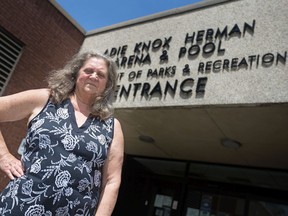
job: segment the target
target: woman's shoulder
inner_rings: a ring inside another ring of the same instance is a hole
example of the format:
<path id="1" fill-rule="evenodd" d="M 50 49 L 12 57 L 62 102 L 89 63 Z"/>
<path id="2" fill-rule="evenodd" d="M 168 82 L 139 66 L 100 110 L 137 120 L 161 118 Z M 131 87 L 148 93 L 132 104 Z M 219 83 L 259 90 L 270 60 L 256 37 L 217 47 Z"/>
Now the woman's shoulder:
<path id="1" fill-rule="evenodd" d="M 25 91 L 27 92 L 37 94 L 38 96 L 42 96 L 43 98 L 43 96 L 47 97 L 48 96 L 49 98 L 50 93 L 50 89 L 46 88 L 40 88 L 38 89 L 32 89 Z"/>
<path id="2" fill-rule="evenodd" d="M 121 124 L 119 120 L 115 117 L 111 118 L 114 120 L 114 125 L 117 125 L 118 127 L 122 125 Z"/>
<path id="3" fill-rule="evenodd" d="M 3 121 L 14 121 L 22 119 L 26 117 L 32 118 L 31 117 L 36 113 L 44 107 L 46 103 L 49 98 L 50 92 L 48 89 L 34 89 L 32 90 L 28 90 L 17 93 L 10 95 L 1 97 L 0 102 L 0 112 L 1 116 L 0 120 Z"/>
<path id="4" fill-rule="evenodd" d="M 116 133 L 120 132 L 118 133 L 122 133 L 122 127 L 120 121 L 116 118 L 114 116 L 113 120 L 114 124 L 114 132 Z"/>
<path id="5" fill-rule="evenodd" d="M 13 94 L 8 96 L 18 101 L 24 101 L 30 103 L 36 103 L 36 104 L 40 102 L 47 101 L 50 96 L 50 90 L 46 88 L 43 88 L 39 89 L 33 89 L 27 90 L 17 93 Z"/>
<path id="6" fill-rule="evenodd" d="M 119 127 L 120 126 L 121 128 L 121 123 L 120 122 L 116 117 L 112 116 L 109 117 L 105 119 L 104 120 L 105 123 L 111 124 L 115 127 Z"/>
<path id="7" fill-rule="evenodd" d="M 28 90 L 24 92 L 22 92 L 22 96 L 30 103 L 34 105 L 32 106 L 37 109 L 37 108 L 42 107 L 46 104 L 50 96 L 50 90 L 46 88 L 41 88 L 43 89 L 34 89 Z"/>
<path id="8" fill-rule="evenodd" d="M 43 89 L 37 89 L 29 90 L 26 92 L 28 95 L 28 97 L 31 96 L 34 98 L 32 100 L 31 98 L 31 103 L 33 103 L 33 106 L 31 114 L 29 117 L 29 121 L 32 119 L 41 112 L 47 103 L 50 97 L 50 90 L 46 88 L 41 88 Z"/>
<path id="9" fill-rule="evenodd" d="M 113 128 L 114 132 L 116 128 L 116 130 L 120 130 L 118 129 L 122 130 L 121 128 L 121 124 L 119 120 L 116 117 L 112 116 L 109 117 L 105 119 L 101 119 L 100 118 L 99 116 L 96 116 L 97 119 L 100 119 L 100 120 L 100 122 L 104 123 L 107 127 L 112 128 Z"/>

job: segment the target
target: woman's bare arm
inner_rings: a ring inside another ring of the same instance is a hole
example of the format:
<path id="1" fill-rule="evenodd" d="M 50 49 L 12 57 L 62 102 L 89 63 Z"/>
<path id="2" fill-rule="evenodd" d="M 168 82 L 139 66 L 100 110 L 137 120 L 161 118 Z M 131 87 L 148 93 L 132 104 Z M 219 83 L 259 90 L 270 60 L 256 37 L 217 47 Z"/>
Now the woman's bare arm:
<path id="1" fill-rule="evenodd" d="M 122 130 L 119 122 L 116 118 L 115 120 L 114 135 L 112 143 L 110 148 L 108 157 L 106 163 L 104 167 L 103 178 L 103 189 L 101 194 L 101 198 L 99 204 L 96 214 L 96 216 L 110 216 L 112 213 L 116 203 L 119 189 L 121 181 L 121 176 L 122 168 L 124 153 L 124 139 Z"/>
<path id="2" fill-rule="evenodd" d="M 30 120 L 38 114 L 44 106 L 48 99 L 50 93 L 48 89 L 39 89 L 35 90 L 30 90 L 7 96 L 0 97 L 0 122 L 4 122 L 15 121 L 27 118 Z M 10 179 L 14 179 L 14 177 L 19 177 L 23 175 L 23 167 L 21 162 L 10 153 L 0 130 L 0 170 L 4 172 Z"/>
<path id="3" fill-rule="evenodd" d="M 11 95 L 0 97 L 0 122 L 16 121 L 19 120 L 29 117 L 29 119 L 33 118 L 33 115 L 37 115 L 37 111 L 38 112 L 43 108 L 49 97 L 50 91 L 47 89 L 36 89 L 34 90 L 30 90 L 18 93 Z"/>

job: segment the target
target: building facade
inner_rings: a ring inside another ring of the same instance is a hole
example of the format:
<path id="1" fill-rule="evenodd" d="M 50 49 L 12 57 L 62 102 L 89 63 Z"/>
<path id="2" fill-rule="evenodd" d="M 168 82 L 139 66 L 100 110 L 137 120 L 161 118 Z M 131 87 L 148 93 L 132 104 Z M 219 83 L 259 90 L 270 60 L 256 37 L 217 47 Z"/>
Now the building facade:
<path id="1" fill-rule="evenodd" d="M 126 161 L 122 187 L 115 215 L 161 216 L 246 215 L 287 215 L 287 197 L 288 163 L 287 154 L 288 135 L 285 128 L 288 124 L 288 109 L 287 34 L 288 6 L 285 0 L 270 1 L 252 0 L 217 0 L 207 1 L 89 32 L 86 36 L 81 51 L 94 48 L 111 56 L 118 63 L 118 90 L 115 99 L 116 115 L 120 120 L 124 129 Z"/>
<path id="2" fill-rule="evenodd" d="M 46 86 L 45 78 L 50 71 L 61 68 L 72 56 L 78 52 L 84 39 L 84 30 L 80 27 L 74 24 L 70 17 L 49 1 L 25 0 L 16 0 L 6 1 L 0 1 L 0 55 L 1 59 L 0 66 L 0 92 L 1 96 L 15 93 L 25 90 L 36 88 L 41 88 Z M 27 120 L 18 122 L 6 123 L 1 128 L 4 136 L 9 148 L 14 155 L 19 157 L 18 151 L 18 147 L 25 135 Z M 8 180 L 6 176 L 0 175 L 0 188 L 2 189 L 6 184 Z"/>

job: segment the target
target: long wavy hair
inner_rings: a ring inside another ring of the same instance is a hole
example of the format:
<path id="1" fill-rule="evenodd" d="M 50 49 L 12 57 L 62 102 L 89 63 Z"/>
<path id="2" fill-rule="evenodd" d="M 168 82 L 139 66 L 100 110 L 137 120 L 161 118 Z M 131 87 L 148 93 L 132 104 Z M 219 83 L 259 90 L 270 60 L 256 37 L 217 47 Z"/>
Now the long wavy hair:
<path id="1" fill-rule="evenodd" d="M 116 87 L 117 67 L 110 57 L 104 55 L 96 52 L 86 52 L 84 53 L 76 54 L 64 67 L 63 69 L 57 70 L 52 71 L 47 78 L 48 86 L 51 91 L 51 98 L 52 102 L 58 104 L 69 97 L 74 94 L 76 85 L 76 81 L 79 73 L 80 68 L 83 66 L 88 59 L 93 58 L 103 59 L 106 63 L 108 67 L 108 79 L 106 87 L 102 95 L 98 97 L 96 97 L 90 108 L 92 115 L 98 116 L 102 119 L 105 119 L 109 117 L 113 114 L 113 108 L 112 103 L 114 98 L 114 94 Z"/>

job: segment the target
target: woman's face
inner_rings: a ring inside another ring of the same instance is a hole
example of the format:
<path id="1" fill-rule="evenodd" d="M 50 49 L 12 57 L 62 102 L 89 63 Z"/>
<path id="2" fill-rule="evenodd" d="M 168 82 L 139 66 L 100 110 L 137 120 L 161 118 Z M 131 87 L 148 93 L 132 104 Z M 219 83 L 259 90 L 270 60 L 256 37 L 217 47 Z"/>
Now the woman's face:
<path id="1" fill-rule="evenodd" d="M 109 72 L 108 73 L 108 68 L 106 63 L 103 59 L 94 57 L 88 59 L 80 69 L 79 72 L 76 83 L 76 90 L 80 90 L 85 92 L 86 93 L 94 96 L 98 96 L 102 94 L 105 91 L 108 80 Z"/>

